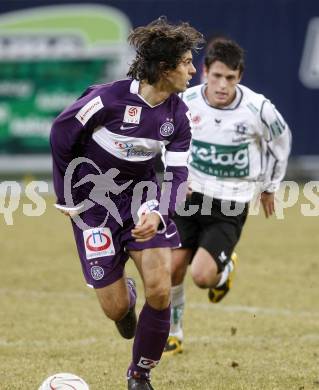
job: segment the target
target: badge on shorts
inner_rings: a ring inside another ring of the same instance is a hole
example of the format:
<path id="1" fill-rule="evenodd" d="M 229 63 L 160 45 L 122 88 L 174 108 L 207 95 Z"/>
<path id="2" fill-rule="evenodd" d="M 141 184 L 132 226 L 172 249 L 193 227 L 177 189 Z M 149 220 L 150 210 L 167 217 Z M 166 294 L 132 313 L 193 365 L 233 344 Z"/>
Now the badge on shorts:
<path id="1" fill-rule="evenodd" d="M 96 229 L 91 229 L 83 231 L 84 245 L 85 245 L 86 255 L 87 260 L 107 256 L 111 256 L 115 254 L 115 251 L 113 243 L 112 234 L 109 228 L 94 228 Z"/>
<path id="2" fill-rule="evenodd" d="M 91 269 L 91 275 L 94 280 L 100 280 L 102 279 L 104 275 L 104 271 L 102 267 L 98 266 L 93 266 Z"/>

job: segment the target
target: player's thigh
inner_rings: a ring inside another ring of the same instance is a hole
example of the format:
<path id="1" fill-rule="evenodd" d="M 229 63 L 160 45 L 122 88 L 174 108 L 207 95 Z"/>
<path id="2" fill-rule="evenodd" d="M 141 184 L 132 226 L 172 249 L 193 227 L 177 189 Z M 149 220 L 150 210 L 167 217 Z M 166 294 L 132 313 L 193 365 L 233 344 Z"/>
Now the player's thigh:
<path id="1" fill-rule="evenodd" d="M 199 267 L 203 266 L 202 262 L 206 264 L 208 270 L 216 269 L 217 273 L 222 272 L 227 264 L 231 259 L 231 255 L 239 239 L 240 234 L 237 223 L 228 222 L 215 222 L 204 230 L 199 241 L 199 248 L 202 251 L 198 251 L 193 261 Z M 201 262 L 201 257 L 205 260 Z"/>
<path id="2" fill-rule="evenodd" d="M 198 281 L 200 285 L 200 281 L 203 281 L 203 283 L 207 280 L 214 281 L 214 278 L 219 274 L 217 263 L 211 253 L 206 250 L 205 248 L 199 247 L 194 256 L 191 265 L 191 272 L 193 279 Z"/>
<path id="3" fill-rule="evenodd" d="M 143 281 L 146 298 L 154 301 L 157 297 L 159 301 L 166 301 L 170 294 L 171 278 L 171 248 L 150 248 L 139 251 L 130 250 L 129 253 L 134 261 Z"/>
<path id="4" fill-rule="evenodd" d="M 122 277 L 113 283 L 104 287 L 95 289 L 96 294 L 101 307 L 106 315 L 113 320 L 116 321 L 120 320 L 126 313 L 129 307 L 129 298 L 126 280 L 126 278 Z"/>
<path id="5" fill-rule="evenodd" d="M 150 287 L 157 286 L 162 284 L 166 284 L 170 277 L 171 265 L 171 252 L 172 252 L 170 248 L 151 248 L 138 251 L 129 250 L 129 253 L 134 261 L 139 272 L 141 276 L 145 287 Z"/>

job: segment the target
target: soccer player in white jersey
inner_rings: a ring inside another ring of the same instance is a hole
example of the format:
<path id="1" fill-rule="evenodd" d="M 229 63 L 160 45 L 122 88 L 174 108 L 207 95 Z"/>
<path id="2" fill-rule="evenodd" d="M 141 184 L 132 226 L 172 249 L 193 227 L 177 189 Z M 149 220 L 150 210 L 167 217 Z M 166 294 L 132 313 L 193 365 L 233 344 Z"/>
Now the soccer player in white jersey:
<path id="1" fill-rule="evenodd" d="M 179 230 L 182 247 L 173 251 L 171 319 L 170 335 L 165 346 L 164 355 L 172 355 L 183 351 L 183 333 L 182 322 L 185 303 L 183 282 L 189 263 L 192 278 L 196 285 L 208 291 L 209 300 L 214 303 L 218 302 L 226 295 L 230 288 L 237 257 L 233 251 L 239 239 L 247 216 L 249 203 L 253 197 L 257 182 L 261 183 L 261 202 L 266 218 L 274 213 L 274 196 L 285 174 L 290 148 L 290 129 L 280 114 L 268 99 L 246 87 L 239 84 L 244 70 L 244 61 L 243 50 L 236 42 L 222 38 L 213 41 L 207 48 L 204 65 L 205 83 L 188 89 L 182 96 L 191 113 L 192 137 L 189 165 L 189 191 L 185 209 L 177 212 L 174 220 Z"/>

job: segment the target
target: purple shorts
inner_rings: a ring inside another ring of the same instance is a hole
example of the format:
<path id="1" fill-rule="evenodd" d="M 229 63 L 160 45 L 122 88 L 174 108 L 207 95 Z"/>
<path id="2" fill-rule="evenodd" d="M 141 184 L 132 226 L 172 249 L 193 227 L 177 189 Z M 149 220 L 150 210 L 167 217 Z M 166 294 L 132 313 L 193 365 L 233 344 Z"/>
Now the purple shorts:
<path id="1" fill-rule="evenodd" d="M 158 234 L 150 240 L 142 243 L 136 242 L 132 236 L 130 231 L 136 226 L 131 215 L 131 203 L 127 197 L 124 201 L 117 203 L 117 209 L 123 221 L 122 227 L 107 211 L 103 206 L 97 205 L 80 214 L 82 221 L 88 225 L 89 229 L 82 229 L 72 220 L 73 229 L 84 276 L 88 285 L 95 288 L 101 288 L 113 283 L 123 276 L 125 264 L 129 257 L 128 250 L 141 250 L 151 248 L 175 248 L 180 246 L 179 234 L 173 221 L 168 218 L 167 227 L 165 233 Z"/>

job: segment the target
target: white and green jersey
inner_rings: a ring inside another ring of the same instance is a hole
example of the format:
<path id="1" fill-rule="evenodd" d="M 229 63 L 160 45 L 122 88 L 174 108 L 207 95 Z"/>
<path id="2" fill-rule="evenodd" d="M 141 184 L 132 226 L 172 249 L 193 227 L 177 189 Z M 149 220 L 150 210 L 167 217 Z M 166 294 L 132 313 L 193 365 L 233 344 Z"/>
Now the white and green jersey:
<path id="1" fill-rule="evenodd" d="M 290 141 L 291 137 L 289 128 L 280 114 L 271 103 L 262 95 L 256 93 L 241 84 L 236 87 L 236 97 L 229 107 L 221 109 L 210 106 L 204 94 L 207 85 L 203 84 L 188 89 L 181 97 L 188 106 L 191 114 L 192 136 L 191 150 L 189 162 L 189 175 L 190 185 L 193 191 L 197 191 L 218 199 L 233 200 L 241 202 L 249 202 L 253 196 L 256 182 L 262 182 L 262 190 L 273 192 L 277 190 L 281 181 L 285 175 L 290 148 Z"/>

